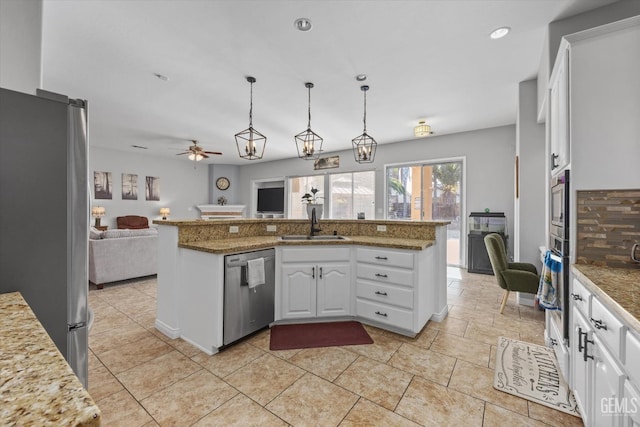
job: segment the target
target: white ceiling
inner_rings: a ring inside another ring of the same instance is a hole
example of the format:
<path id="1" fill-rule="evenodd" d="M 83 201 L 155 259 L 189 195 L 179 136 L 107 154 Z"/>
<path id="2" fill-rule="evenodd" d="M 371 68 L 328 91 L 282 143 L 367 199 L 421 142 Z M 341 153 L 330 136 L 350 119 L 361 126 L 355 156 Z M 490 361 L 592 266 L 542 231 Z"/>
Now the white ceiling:
<path id="1" fill-rule="evenodd" d="M 248 127 L 249 86 L 244 77 L 255 75 L 253 125 L 268 138 L 264 161 L 296 156 L 293 136 L 307 128 L 307 80 L 316 84 L 311 93 L 312 129 L 324 138 L 324 152 L 349 148 L 351 139 L 362 133 L 363 98 L 355 75 L 367 73 L 367 130 L 380 144 L 413 139 L 412 128 L 423 118 L 439 135 L 516 123 L 517 83 L 536 77 L 548 22 L 610 3 L 606 0 L 339 1 L 335 0 L 121 1 L 45 0 L 43 22 L 43 89 L 89 100 L 91 145 L 138 152 L 132 145 L 149 147 L 144 153 L 172 157 L 196 138 L 206 150 L 222 151 L 224 156 L 212 156 L 209 163 L 248 164 L 237 155 L 234 134 Z M 304 33 L 294 29 L 293 21 L 301 16 L 313 20 L 313 30 Z M 506 38 L 493 41 L 488 36 L 493 29 L 507 25 L 513 30 Z M 166 82 L 154 77 L 155 72 L 170 77 Z"/>

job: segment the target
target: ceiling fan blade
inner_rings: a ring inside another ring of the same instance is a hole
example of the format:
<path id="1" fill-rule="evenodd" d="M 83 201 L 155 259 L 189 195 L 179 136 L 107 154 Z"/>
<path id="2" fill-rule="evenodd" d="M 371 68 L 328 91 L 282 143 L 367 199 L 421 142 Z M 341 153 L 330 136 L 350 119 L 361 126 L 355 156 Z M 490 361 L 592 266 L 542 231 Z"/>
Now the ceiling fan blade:
<path id="1" fill-rule="evenodd" d="M 207 154 L 201 153 L 199 154 L 204 158 L 209 158 L 209 156 L 205 155 Z"/>
<path id="2" fill-rule="evenodd" d="M 202 152 L 204 153 L 216 155 L 221 155 L 224 153 L 220 152 L 204 151 Z"/>
<path id="3" fill-rule="evenodd" d="M 175 154 L 177 155 L 180 155 L 189 154 L 189 152 L 184 152 L 180 153 Z"/>

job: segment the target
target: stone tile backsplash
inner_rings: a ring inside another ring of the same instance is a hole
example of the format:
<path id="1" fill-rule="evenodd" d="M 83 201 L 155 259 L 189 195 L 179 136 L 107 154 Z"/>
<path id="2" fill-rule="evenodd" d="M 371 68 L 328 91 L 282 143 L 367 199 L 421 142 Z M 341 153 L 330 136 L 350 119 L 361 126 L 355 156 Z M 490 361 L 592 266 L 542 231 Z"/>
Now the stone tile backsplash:
<path id="1" fill-rule="evenodd" d="M 576 259 L 578 264 L 588 264 L 611 267 L 632 268 L 640 269 L 640 264 L 632 261 L 631 256 L 631 249 L 634 243 L 640 243 L 640 189 L 614 190 L 577 191 L 577 238 Z"/>

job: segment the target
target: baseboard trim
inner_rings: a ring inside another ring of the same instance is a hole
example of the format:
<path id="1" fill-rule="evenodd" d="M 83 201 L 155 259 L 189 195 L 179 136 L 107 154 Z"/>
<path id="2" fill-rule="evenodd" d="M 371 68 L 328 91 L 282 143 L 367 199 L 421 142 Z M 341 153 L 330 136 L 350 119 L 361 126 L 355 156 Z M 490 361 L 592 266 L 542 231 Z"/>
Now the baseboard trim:
<path id="1" fill-rule="evenodd" d="M 441 311 L 437 313 L 435 313 L 431 316 L 430 320 L 438 323 L 442 321 L 447 317 L 448 313 L 448 306 L 449 305 L 445 304 Z"/>
<path id="2" fill-rule="evenodd" d="M 155 322 L 155 328 L 171 339 L 175 339 L 180 337 L 180 329 L 171 327 L 158 319 L 156 319 Z"/>

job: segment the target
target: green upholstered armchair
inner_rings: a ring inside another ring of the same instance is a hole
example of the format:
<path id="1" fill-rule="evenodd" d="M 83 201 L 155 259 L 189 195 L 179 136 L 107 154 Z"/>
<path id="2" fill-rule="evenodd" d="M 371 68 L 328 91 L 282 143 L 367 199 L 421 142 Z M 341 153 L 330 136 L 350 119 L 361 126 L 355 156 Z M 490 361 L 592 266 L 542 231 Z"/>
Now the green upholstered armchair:
<path id="1" fill-rule="evenodd" d="M 536 267 L 532 264 L 526 263 L 508 262 L 507 256 L 503 241 L 499 234 L 489 234 L 484 237 L 485 243 L 495 277 L 499 286 L 505 290 L 502 301 L 500 310 L 500 314 L 502 314 L 510 292 L 513 291 L 536 294 L 539 286 L 539 278 Z"/>

